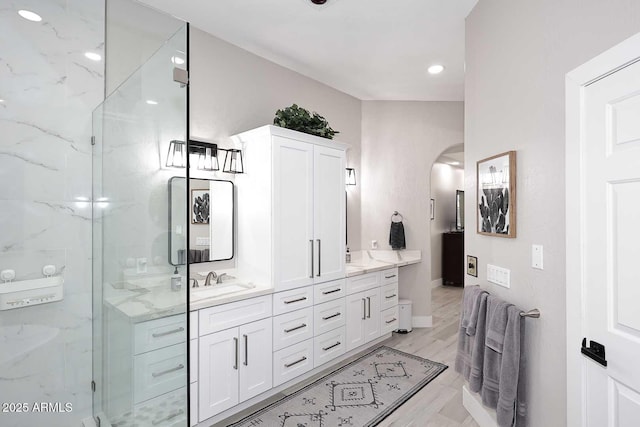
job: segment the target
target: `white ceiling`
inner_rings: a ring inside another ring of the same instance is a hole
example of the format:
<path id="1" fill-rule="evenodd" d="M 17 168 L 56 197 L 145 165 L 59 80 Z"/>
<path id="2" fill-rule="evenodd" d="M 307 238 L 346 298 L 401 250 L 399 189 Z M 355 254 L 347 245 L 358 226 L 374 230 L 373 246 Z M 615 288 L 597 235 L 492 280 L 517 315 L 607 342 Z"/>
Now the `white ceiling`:
<path id="1" fill-rule="evenodd" d="M 464 88 L 464 20 L 478 0 L 330 0 L 322 7 L 315 6 L 308 0 L 141 0 L 142 2 L 187 21 L 193 25 L 235 45 L 363 100 L 391 100 L 456 101 L 463 100 Z M 432 77 L 425 70 L 434 63 L 445 65 L 445 72 Z"/>

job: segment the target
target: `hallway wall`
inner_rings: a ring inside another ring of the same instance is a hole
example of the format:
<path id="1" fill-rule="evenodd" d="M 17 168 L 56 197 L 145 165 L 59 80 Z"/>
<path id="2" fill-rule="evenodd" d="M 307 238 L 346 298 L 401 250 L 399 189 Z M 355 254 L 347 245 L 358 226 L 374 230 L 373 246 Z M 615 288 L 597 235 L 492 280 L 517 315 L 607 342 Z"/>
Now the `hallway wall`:
<path id="1" fill-rule="evenodd" d="M 565 426 L 566 415 L 565 220 L 565 121 L 564 74 L 640 30 L 640 3 L 635 0 L 541 0 L 533 2 L 518 0 L 481 0 L 466 20 L 465 140 L 466 254 L 478 256 L 478 279 L 466 275 L 466 285 L 480 283 L 494 293 L 524 309 L 540 308 L 542 318 L 526 322 L 531 426 Z M 476 161 L 509 150 L 517 150 L 517 238 L 507 239 L 476 234 Z M 507 289 L 486 283 L 486 263 L 511 269 L 511 288 Z M 544 244 L 544 271 L 531 269 L 531 244 Z M 579 342 L 570 346 L 579 352 Z"/>

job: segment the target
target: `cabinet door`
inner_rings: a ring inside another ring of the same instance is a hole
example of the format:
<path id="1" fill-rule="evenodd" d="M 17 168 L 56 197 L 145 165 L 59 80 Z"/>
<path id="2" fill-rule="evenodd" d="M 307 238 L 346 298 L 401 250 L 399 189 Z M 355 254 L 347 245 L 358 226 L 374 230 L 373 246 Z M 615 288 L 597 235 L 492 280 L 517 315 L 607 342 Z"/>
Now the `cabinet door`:
<path id="1" fill-rule="evenodd" d="M 241 361 L 240 359 L 239 393 L 240 403 L 272 388 L 272 322 L 270 318 L 240 326 L 239 331 Z"/>
<path id="2" fill-rule="evenodd" d="M 315 246 L 313 231 L 313 145 L 286 138 L 273 136 L 273 143 L 273 246 L 273 270 L 276 290 L 284 290 L 312 284 L 314 280 L 313 262 Z"/>
<path id="3" fill-rule="evenodd" d="M 347 351 L 349 351 L 365 343 L 364 338 L 364 325 L 366 316 L 367 301 L 364 292 L 346 296 L 346 329 Z"/>
<path id="4" fill-rule="evenodd" d="M 201 337 L 199 344 L 199 418 L 201 422 L 239 403 L 238 383 L 240 362 L 238 334 L 238 328 L 234 328 Z"/>
<path id="5" fill-rule="evenodd" d="M 315 282 L 318 283 L 345 277 L 346 226 L 345 201 L 345 151 L 321 146 L 314 146 L 314 230 L 316 250 Z"/>
<path id="6" fill-rule="evenodd" d="M 380 317 L 380 288 L 375 288 L 364 293 L 367 307 L 366 312 L 366 318 L 364 322 L 364 339 L 365 343 L 380 337 L 381 330 Z"/>

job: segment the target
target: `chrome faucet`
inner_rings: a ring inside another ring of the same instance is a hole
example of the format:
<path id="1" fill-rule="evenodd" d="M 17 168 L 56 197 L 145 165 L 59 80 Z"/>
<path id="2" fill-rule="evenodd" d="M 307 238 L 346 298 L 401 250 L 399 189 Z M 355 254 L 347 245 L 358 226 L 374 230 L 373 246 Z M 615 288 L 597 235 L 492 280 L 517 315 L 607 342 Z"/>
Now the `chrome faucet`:
<path id="1" fill-rule="evenodd" d="M 211 279 L 216 280 L 216 283 L 220 283 L 218 275 L 213 271 L 212 271 L 208 273 L 205 280 L 204 286 L 212 286 Z"/>
<path id="2" fill-rule="evenodd" d="M 227 274 L 225 273 L 221 273 L 221 274 L 217 276 L 216 284 L 220 284 L 223 283 L 223 277 L 227 276 Z"/>
<path id="3" fill-rule="evenodd" d="M 191 278 L 190 281 L 192 284 L 192 288 L 196 288 L 200 286 L 199 285 L 197 279 L 193 278 Z"/>

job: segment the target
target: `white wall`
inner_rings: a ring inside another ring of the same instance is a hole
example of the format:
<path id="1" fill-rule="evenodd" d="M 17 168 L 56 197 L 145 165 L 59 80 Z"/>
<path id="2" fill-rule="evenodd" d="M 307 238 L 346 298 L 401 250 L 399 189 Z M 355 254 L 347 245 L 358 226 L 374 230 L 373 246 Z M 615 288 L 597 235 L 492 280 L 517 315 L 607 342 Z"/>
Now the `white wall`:
<path id="1" fill-rule="evenodd" d="M 229 137 L 237 133 L 272 123 L 276 110 L 295 103 L 311 111 L 316 111 L 327 119 L 333 129 L 341 132 L 334 139 L 350 144 L 352 148 L 347 152 L 347 166 L 356 168 L 359 180 L 360 174 L 361 104 L 359 100 L 309 78 L 252 54 L 191 26 L 190 63 L 190 130 L 192 139 L 219 143 L 221 147 L 231 146 Z M 350 190 L 347 201 L 349 244 L 352 250 L 357 250 L 360 243 L 360 185 Z M 227 174 L 218 175 L 218 179 L 229 179 Z"/>
<path id="2" fill-rule="evenodd" d="M 4 101 L 0 106 L 0 269 L 15 269 L 17 281 L 42 277 L 42 265 L 53 263 L 64 277 L 64 301 L 0 312 L 0 402 L 27 402 L 31 409 L 34 402 L 70 403 L 74 411 L 66 413 L 0 413 L 0 425 L 19 427 L 42 425 L 57 427 L 78 426 L 81 418 L 91 415 L 91 305 L 91 161 L 92 110 L 101 102 L 103 94 L 103 62 L 93 62 L 84 57 L 86 50 L 103 54 L 104 0 L 67 0 L 63 1 L 3 1 L 0 10 L 0 96 Z M 29 22 L 19 17 L 17 11 L 24 7 L 42 15 L 42 23 Z M 46 333 L 30 335 L 39 330 Z"/>
<path id="3" fill-rule="evenodd" d="M 407 248 L 422 250 L 422 263 L 400 268 L 401 282 L 407 284 L 400 289 L 401 297 L 413 300 L 413 315 L 419 317 L 431 317 L 431 249 L 429 200 L 430 196 L 431 166 L 444 150 L 454 145 L 463 143 L 463 102 L 419 102 L 365 101 L 362 105 L 362 170 L 360 182 L 362 187 L 361 205 L 362 213 L 362 248 L 369 248 L 371 240 L 378 240 L 381 249 L 389 249 L 388 240 L 391 214 L 396 210 L 403 214 Z"/>
<path id="4" fill-rule="evenodd" d="M 640 30 L 640 3 L 634 0 L 541 0 L 534 2 L 502 0 L 481 0 L 467 19 L 466 33 L 465 134 L 466 253 L 478 256 L 478 280 L 466 275 L 466 284 L 481 283 L 493 292 L 525 309 L 538 307 L 542 318 L 527 320 L 526 326 L 531 426 L 564 426 L 566 415 L 565 245 L 564 148 L 564 77 L 567 72 Z M 508 239 L 482 236 L 473 232 L 476 222 L 475 161 L 508 150 L 517 150 L 517 239 Z M 486 284 L 486 263 L 491 263 L 511 269 L 511 290 Z M 544 244 L 544 272 L 530 268 L 531 244 Z M 579 343 L 575 342 L 575 351 L 579 351 Z"/>
<path id="5" fill-rule="evenodd" d="M 431 282 L 437 281 L 441 285 L 442 273 L 442 233 L 447 232 L 455 228 L 456 214 L 456 191 L 464 189 L 464 170 L 459 167 L 454 167 L 444 163 L 434 163 L 431 175 L 431 198 L 435 199 L 435 218 L 431 223 Z"/>

